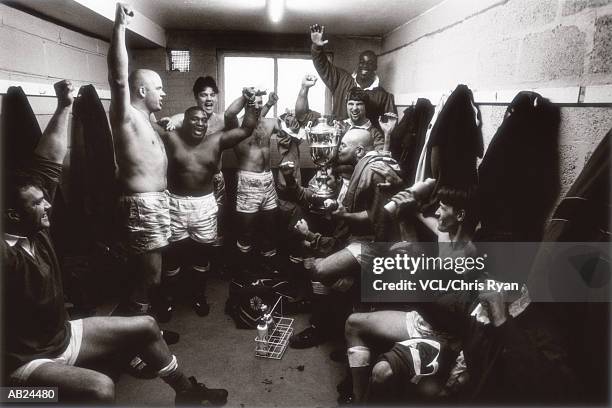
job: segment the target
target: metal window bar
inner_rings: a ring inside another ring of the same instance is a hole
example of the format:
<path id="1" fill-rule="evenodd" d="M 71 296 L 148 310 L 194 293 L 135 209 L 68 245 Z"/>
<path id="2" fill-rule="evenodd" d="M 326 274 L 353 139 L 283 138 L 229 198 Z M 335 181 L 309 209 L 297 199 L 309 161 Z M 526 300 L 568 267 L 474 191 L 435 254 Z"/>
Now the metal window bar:
<path id="1" fill-rule="evenodd" d="M 170 50 L 170 71 L 189 72 L 190 70 L 190 50 Z"/>

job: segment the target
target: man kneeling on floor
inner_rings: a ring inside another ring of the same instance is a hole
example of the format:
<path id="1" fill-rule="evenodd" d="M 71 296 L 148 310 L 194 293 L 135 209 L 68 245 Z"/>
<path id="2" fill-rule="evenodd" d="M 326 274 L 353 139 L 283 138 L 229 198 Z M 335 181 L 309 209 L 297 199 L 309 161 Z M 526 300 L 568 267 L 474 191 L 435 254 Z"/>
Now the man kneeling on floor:
<path id="1" fill-rule="evenodd" d="M 5 283 L 4 309 L 5 313 L 5 370 L 11 385 L 58 387 L 61 399 L 95 403 L 108 403 L 114 401 L 114 383 L 108 376 L 88 368 L 123 351 L 136 351 L 157 374 L 176 391 L 176 404 L 223 405 L 227 399 L 227 391 L 222 389 L 209 389 L 196 381 L 194 377 L 189 378 L 179 369 L 176 357 L 171 354 L 154 319 L 149 316 L 121 317 L 92 317 L 70 321 L 65 310 L 60 267 L 49 235 L 51 203 L 62 171 L 62 164 L 67 151 L 67 131 L 69 111 L 73 102 L 71 82 L 62 81 L 55 84 L 58 106 L 31 158 L 20 171 L 9 175 L 4 189 L 5 235 L 1 245 Z"/>

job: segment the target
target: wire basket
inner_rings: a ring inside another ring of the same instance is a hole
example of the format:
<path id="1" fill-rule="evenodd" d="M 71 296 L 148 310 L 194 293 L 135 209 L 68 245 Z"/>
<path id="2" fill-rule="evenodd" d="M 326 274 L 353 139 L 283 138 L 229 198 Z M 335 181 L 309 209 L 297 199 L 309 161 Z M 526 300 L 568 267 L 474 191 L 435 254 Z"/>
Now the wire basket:
<path id="1" fill-rule="evenodd" d="M 255 357 L 273 359 L 281 359 L 287 347 L 289 339 L 293 332 L 293 328 L 292 327 L 294 319 L 282 317 L 282 297 L 279 298 L 270 312 L 272 314 L 274 323 L 273 327 L 268 329 L 268 335 L 263 339 L 256 337 L 255 340 Z"/>

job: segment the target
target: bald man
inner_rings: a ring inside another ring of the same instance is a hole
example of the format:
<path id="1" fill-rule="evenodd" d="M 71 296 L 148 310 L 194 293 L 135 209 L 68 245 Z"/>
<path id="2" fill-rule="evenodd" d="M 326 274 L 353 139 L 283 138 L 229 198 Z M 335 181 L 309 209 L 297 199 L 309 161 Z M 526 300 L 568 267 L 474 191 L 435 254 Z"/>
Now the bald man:
<path id="1" fill-rule="evenodd" d="M 388 231 L 380 228 L 388 225 L 383 218 L 384 214 L 383 206 L 391 199 L 393 190 L 380 189 L 378 184 L 384 184 L 394 178 L 399 182 L 399 166 L 388 154 L 375 151 L 370 133 L 366 129 L 352 128 L 343 135 L 336 160 L 339 165 L 350 165 L 355 167 L 342 201 L 332 215 L 338 223 L 332 237 L 324 237 L 310 231 L 305 221 L 301 220 L 296 226 L 296 230 L 300 232 L 311 248 L 322 257 L 315 260 L 312 279 L 314 288 L 317 282 L 317 294 L 334 296 L 319 297 L 317 306 L 313 303 L 312 325 L 301 332 L 290 337 L 290 346 L 294 348 L 305 348 L 317 345 L 327 340 L 334 334 L 342 334 L 345 321 L 351 309 L 350 298 L 340 294 L 351 290 L 354 280 L 359 278 L 360 266 L 367 254 L 362 254 L 362 242 L 364 248 L 364 252 L 368 252 L 367 242 L 394 240 L 400 231 Z M 329 318 L 332 312 L 338 314 L 335 321 Z"/>
<path id="2" fill-rule="evenodd" d="M 382 217 L 385 213 L 381 208 L 392 196 L 389 190 L 380 189 L 379 185 L 388 183 L 390 176 L 398 180 L 395 184 L 399 186 L 399 166 L 388 154 L 374 151 L 369 132 L 363 129 L 355 128 L 349 130 L 342 139 L 338 153 L 338 163 L 354 165 L 355 169 L 351 178 L 345 197 L 333 215 L 348 224 L 350 233 L 349 244 L 346 248 L 324 259 L 315 260 L 315 268 L 314 277 L 327 286 L 334 286 L 338 284 L 338 280 L 348 276 L 354 277 L 363 261 L 365 255 L 361 253 L 361 242 L 370 242 L 384 240 L 390 241 L 394 237 L 387 235 L 388 231 L 382 231 L 378 228 L 383 226 Z M 392 231 L 395 236 L 398 231 Z"/>
<path id="3" fill-rule="evenodd" d="M 118 182 L 121 190 L 120 204 L 125 230 L 126 243 L 130 254 L 129 259 L 130 271 L 134 273 L 136 278 L 135 286 L 128 303 L 122 306 L 127 314 L 137 314 L 148 313 L 150 306 L 149 298 L 151 290 L 158 286 L 160 281 L 162 261 L 161 249 L 167 245 L 170 234 L 170 218 L 167 191 L 167 160 L 164 144 L 150 122 L 151 113 L 161 110 L 162 100 L 165 95 L 160 76 L 152 70 L 137 70 L 128 75 L 128 56 L 125 41 L 125 30 L 134 13 L 129 7 L 118 3 L 111 45 L 108 55 L 109 81 L 111 92 L 110 117 L 118 169 Z"/>
<path id="4" fill-rule="evenodd" d="M 377 56 L 372 50 L 363 51 L 359 56 L 357 69 L 351 74 L 343 69 L 336 66 L 327 59 L 324 48 L 328 41 L 323 39 L 324 27 L 317 24 L 310 27 L 312 45 L 311 54 L 314 66 L 328 89 L 332 92 L 333 100 L 333 114 L 337 120 L 343 120 L 349 118 L 346 101 L 350 90 L 355 87 L 363 89 L 368 96 L 368 102 L 365 107 L 368 119 L 376 126 L 378 126 L 378 118 L 387 113 L 398 114 L 394 101 L 394 96 L 379 85 L 379 79 L 376 73 L 377 65 Z"/>

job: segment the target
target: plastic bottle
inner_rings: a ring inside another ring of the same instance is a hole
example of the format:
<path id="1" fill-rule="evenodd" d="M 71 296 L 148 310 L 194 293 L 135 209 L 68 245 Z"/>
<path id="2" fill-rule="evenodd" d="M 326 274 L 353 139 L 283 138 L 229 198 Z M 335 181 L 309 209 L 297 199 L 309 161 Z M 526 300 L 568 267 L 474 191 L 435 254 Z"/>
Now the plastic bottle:
<path id="1" fill-rule="evenodd" d="M 268 328 L 266 320 L 262 316 L 259 320 L 257 327 L 257 345 L 256 350 L 259 355 L 267 356 L 268 348 L 267 340 L 268 334 Z"/>
<path id="2" fill-rule="evenodd" d="M 267 323 L 268 331 L 268 337 L 272 336 L 274 331 L 275 324 L 273 319 L 271 310 L 269 310 L 269 308 L 266 304 L 262 304 L 260 308 L 260 318 L 261 318 Z"/>

